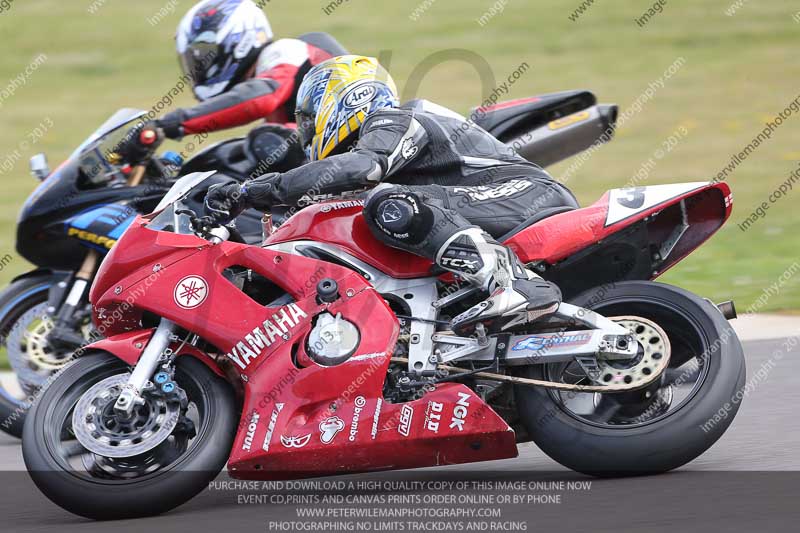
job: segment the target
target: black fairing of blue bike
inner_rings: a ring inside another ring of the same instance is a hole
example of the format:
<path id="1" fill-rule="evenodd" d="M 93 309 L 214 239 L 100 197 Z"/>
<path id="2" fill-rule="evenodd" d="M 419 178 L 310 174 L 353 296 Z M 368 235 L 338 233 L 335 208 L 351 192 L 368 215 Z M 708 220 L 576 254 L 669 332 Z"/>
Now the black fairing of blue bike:
<path id="1" fill-rule="evenodd" d="M 27 260 L 40 268 L 59 270 L 77 270 L 86 256 L 87 248 L 95 249 L 104 255 L 135 215 L 151 212 L 169 188 L 169 184 L 145 184 L 134 187 L 83 189 L 78 187 L 79 167 L 75 160 L 67 162 L 52 173 L 27 200 L 18 219 L 16 247 L 18 253 Z M 210 147 L 187 163 L 185 173 L 208 169 L 221 171 L 205 182 L 208 186 L 233 179 L 246 180 L 253 167 L 252 161 L 243 164 L 234 158 L 230 163 L 222 164 L 225 156 L 230 156 L 235 140 Z M 256 242 L 261 236 L 261 213 L 250 209 L 237 219 L 237 226 L 248 242 Z M 203 209 L 204 190 L 200 190 L 186 203 L 199 214 Z"/>

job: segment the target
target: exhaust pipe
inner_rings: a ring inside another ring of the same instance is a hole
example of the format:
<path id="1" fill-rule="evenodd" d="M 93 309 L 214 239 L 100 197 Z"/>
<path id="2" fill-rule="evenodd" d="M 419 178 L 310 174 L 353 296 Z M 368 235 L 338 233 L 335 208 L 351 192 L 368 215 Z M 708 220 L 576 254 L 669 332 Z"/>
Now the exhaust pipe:
<path id="1" fill-rule="evenodd" d="M 726 301 L 720 303 L 716 305 L 724 317 L 728 320 L 732 320 L 737 318 L 737 314 L 734 302 L 732 301 Z"/>
<path id="2" fill-rule="evenodd" d="M 615 130 L 619 106 L 602 104 L 592 106 L 537 127 L 513 138 L 506 143 L 526 159 L 543 167 L 551 165 L 573 156 L 591 147 L 611 140 Z"/>

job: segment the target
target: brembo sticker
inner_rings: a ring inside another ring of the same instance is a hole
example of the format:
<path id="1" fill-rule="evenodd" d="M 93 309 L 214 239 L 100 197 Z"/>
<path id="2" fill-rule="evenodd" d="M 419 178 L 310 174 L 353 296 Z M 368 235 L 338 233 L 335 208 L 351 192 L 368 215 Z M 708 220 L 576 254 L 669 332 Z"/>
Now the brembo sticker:
<path id="1" fill-rule="evenodd" d="M 235 346 L 226 356 L 236 364 L 240 369 L 245 370 L 248 366 L 261 352 L 265 348 L 271 346 L 276 339 L 283 339 L 288 334 L 290 330 L 297 326 L 301 319 L 308 316 L 296 303 L 292 303 L 281 309 L 279 313 L 272 315 L 272 320 L 265 320 L 262 326 L 258 326 L 250 333 L 246 335 L 244 340 L 238 342 Z"/>
<path id="2" fill-rule="evenodd" d="M 366 399 L 362 396 L 356 397 L 354 402 L 355 406 L 354 412 L 349 431 L 349 441 L 354 442 L 356 439 L 358 432 L 361 415 L 366 404 Z"/>

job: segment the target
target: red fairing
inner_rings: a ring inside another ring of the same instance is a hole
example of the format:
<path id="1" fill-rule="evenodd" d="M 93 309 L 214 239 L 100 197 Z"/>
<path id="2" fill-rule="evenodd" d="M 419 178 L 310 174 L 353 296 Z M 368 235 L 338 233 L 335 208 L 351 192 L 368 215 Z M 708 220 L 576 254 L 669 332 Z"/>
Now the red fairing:
<path id="1" fill-rule="evenodd" d="M 506 242 L 525 263 L 543 261 L 552 264 L 562 260 L 584 249 L 633 224 L 686 200 L 690 228 L 676 249 L 682 253 L 672 253 L 668 267 L 675 264 L 707 239 L 724 224 L 732 211 L 732 198 L 729 186 L 725 182 L 716 183 L 705 183 L 666 185 L 632 189 L 616 189 L 608 192 L 596 202 L 590 206 L 549 217 L 527 228 L 513 236 Z M 647 197 L 636 198 L 638 190 L 647 190 L 652 206 L 647 203 Z M 643 201 L 639 207 L 637 201 Z"/>
<path id="2" fill-rule="evenodd" d="M 307 207 L 293 216 L 268 239 L 265 244 L 275 244 L 292 241 L 309 240 L 336 245 L 357 258 L 370 264 L 392 277 L 401 278 L 414 278 L 430 276 L 433 265 L 430 260 L 387 246 L 376 239 L 367 225 L 362 215 L 363 202 L 357 200 L 322 203 Z"/>
<path id="3" fill-rule="evenodd" d="M 144 348 L 150 340 L 155 329 L 137 330 L 126 333 L 120 334 L 108 339 L 102 339 L 83 348 L 87 353 L 93 351 L 103 351 L 113 354 L 132 366 L 136 364 Z M 196 358 L 202 361 L 217 375 L 224 378 L 225 376 L 216 364 L 208 355 L 192 346 L 181 343 L 174 343 L 169 347 L 181 356 L 188 355 Z"/>
<path id="4" fill-rule="evenodd" d="M 357 273 L 334 264 L 257 247 L 227 242 L 214 246 L 195 237 L 154 231 L 133 223 L 104 267 L 91 296 L 98 323 L 109 316 L 111 337 L 91 347 L 109 351 L 133 365 L 153 330 L 126 331 L 146 310 L 191 331 L 221 351 L 216 359 L 189 351 L 212 367 L 218 361 L 241 379 L 244 392 L 243 416 L 228 465 L 234 477 L 291 478 L 349 472 L 441 465 L 513 457 L 517 453 L 514 434 L 506 423 L 464 385 L 442 384 L 421 400 L 397 406 L 383 400 L 383 384 L 400 328 L 397 318 L 374 288 Z M 339 315 L 354 324 L 361 334 L 357 352 L 346 362 L 335 367 L 297 366 L 294 359 L 308 360 L 306 350 L 308 335 L 317 316 L 323 312 Z M 247 268 L 270 281 L 294 298 L 292 303 L 271 307 L 252 299 L 224 277 L 224 270 L 233 266 Z M 118 257 L 130 258 L 137 249 L 142 252 L 161 246 L 161 257 L 148 256 L 152 264 L 169 265 L 142 279 L 140 269 L 129 275 L 112 263 Z M 332 303 L 317 301 L 316 284 L 323 278 L 332 278 L 338 285 L 340 297 Z M 187 289 L 196 288 L 198 279 L 204 288 L 203 295 L 187 301 Z M 187 261 L 184 252 L 191 245 L 197 252 Z M 404 454 L 398 458 L 397 445 L 404 445 Z"/>
<path id="5" fill-rule="evenodd" d="M 520 105 L 532 103 L 537 102 L 542 99 L 538 97 L 529 97 L 526 98 L 508 101 L 484 107 L 479 108 L 480 110 L 485 112 L 494 111 L 498 111 L 504 109 L 515 107 Z"/>
<path id="6" fill-rule="evenodd" d="M 588 207 L 552 216 L 514 235 L 506 243 L 519 257 L 525 263 L 542 260 L 552 264 L 565 258 L 593 243 L 598 242 L 607 232 L 603 225 L 608 211 L 608 192 L 596 202 Z"/>
<path id="7" fill-rule="evenodd" d="M 141 353 L 149 341 L 155 329 L 148 329 L 144 330 L 136 330 L 116 335 L 111 338 L 106 338 L 85 346 L 85 352 L 96 351 L 105 351 L 113 354 L 130 365 L 135 365 L 141 355 Z"/>
<path id="8" fill-rule="evenodd" d="M 651 215 L 686 199 L 694 198 L 687 202 L 690 222 L 690 229 L 676 248 L 681 254 L 674 253 L 661 273 L 684 257 L 712 235 L 730 216 L 732 205 L 731 193 L 727 183 L 706 182 L 646 187 L 647 196 L 643 198 L 642 206 L 629 208 L 618 204 L 639 189 L 617 189 L 607 192 L 595 203 L 587 207 L 549 217 L 517 233 L 505 242 L 525 263 L 543 261 L 552 264 L 562 260 Z M 363 203 L 359 201 L 339 201 L 312 205 L 294 215 L 267 240 L 267 244 L 304 240 L 333 244 L 395 278 L 417 278 L 431 275 L 433 264 L 430 260 L 384 245 L 373 236 L 362 215 Z M 610 213 L 610 202 L 614 203 Z"/>
<path id="9" fill-rule="evenodd" d="M 516 457 L 515 433 L 498 415 L 466 386 L 459 384 L 438 385 L 422 399 L 402 404 L 392 404 L 383 400 L 381 391 L 386 364 L 376 353 L 375 359 L 348 363 L 329 369 L 307 369 L 294 375 L 273 376 L 271 380 L 248 387 L 249 395 L 229 465 L 231 475 L 238 478 L 285 479 L 360 472 L 448 465 Z M 366 375 L 367 383 L 354 391 L 350 387 L 351 380 Z M 336 390 L 337 386 L 342 386 L 335 394 L 314 394 L 313 390 L 322 391 Z M 326 377 L 335 377 L 335 383 L 326 382 Z M 346 382 L 338 376 L 347 376 Z"/>
<path id="10" fill-rule="evenodd" d="M 144 227 L 149 221 L 144 217 L 138 216 L 112 249 L 101 264 L 90 291 L 90 300 L 95 301 L 104 293 L 118 285 L 123 278 L 127 284 L 147 278 L 154 274 L 153 265 L 157 263 L 163 267 L 197 253 L 199 247 L 207 242 L 193 236 L 159 233 L 148 230 Z M 178 241 L 168 237 L 179 237 Z"/>

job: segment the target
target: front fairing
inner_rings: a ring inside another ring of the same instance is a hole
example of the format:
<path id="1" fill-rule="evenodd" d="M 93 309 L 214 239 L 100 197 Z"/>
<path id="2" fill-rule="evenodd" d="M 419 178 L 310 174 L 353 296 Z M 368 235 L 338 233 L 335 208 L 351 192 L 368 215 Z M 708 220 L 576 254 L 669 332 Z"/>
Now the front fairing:
<path id="1" fill-rule="evenodd" d="M 73 153 L 42 182 L 37 187 L 24 203 L 17 222 L 22 222 L 26 219 L 57 210 L 59 206 L 65 206 L 72 202 L 77 195 L 94 191 L 98 189 L 81 190 L 78 186 L 81 158 L 86 153 L 94 149 L 98 149 L 104 154 L 120 143 L 120 138 L 124 136 L 126 130 L 125 126 L 130 124 L 143 116 L 144 112 L 139 110 L 126 108 L 116 112 L 100 126 L 83 142 L 77 147 Z"/>
<path id="2" fill-rule="evenodd" d="M 79 191 L 76 184 L 79 170 L 77 160 L 71 159 L 64 162 L 49 175 L 45 180 L 41 182 L 26 200 L 23 205 L 18 217 L 18 224 L 24 223 L 28 219 L 57 210 L 60 205 L 65 205 L 78 195 Z"/>
<path id="3" fill-rule="evenodd" d="M 46 183 L 42 183 L 31 200 L 23 209 L 17 225 L 16 249 L 20 255 L 30 262 L 41 267 L 64 269 L 74 269 L 79 265 L 86 253 L 86 246 L 104 253 L 108 250 L 137 213 L 151 209 L 163 194 L 163 189 L 149 186 L 104 188 L 88 190 L 77 190 L 69 178 L 69 166 L 65 167 L 53 173 Z"/>
<path id="4" fill-rule="evenodd" d="M 195 254 L 206 247 L 211 246 L 208 242 L 193 235 L 182 235 L 149 229 L 145 226 L 150 220 L 143 216 L 137 216 L 116 244 L 106 256 L 97 273 L 90 292 L 90 302 L 97 307 L 107 293 L 121 292 L 149 277 L 154 283 L 162 273 L 172 265 Z"/>

